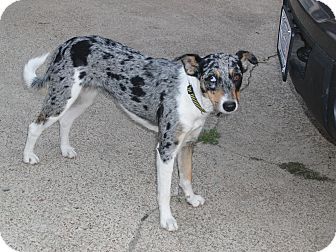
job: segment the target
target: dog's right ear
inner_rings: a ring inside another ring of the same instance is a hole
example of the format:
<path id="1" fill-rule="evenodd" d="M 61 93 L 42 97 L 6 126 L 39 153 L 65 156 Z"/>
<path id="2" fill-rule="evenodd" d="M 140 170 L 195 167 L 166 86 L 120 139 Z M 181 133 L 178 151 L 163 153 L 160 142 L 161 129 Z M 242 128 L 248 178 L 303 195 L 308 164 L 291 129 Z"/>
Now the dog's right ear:
<path id="1" fill-rule="evenodd" d="M 185 71 L 187 74 L 193 76 L 198 77 L 201 71 L 201 67 L 200 63 L 202 59 L 199 55 L 195 54 L 187 54 L 183 55 L 174 59 L 174 61 L 180 61 L 183 63 Z"/>
<path id="2" fill-rule="evenodd" d="M 258 64 L 258 61 L 254 54 L 248 51 L 241 50 L 236 53 L 241 63 L 241 70 L 243 73 L 247 71 L 248 65 L 248 63 L 250 63 L 254 65 Z"/>

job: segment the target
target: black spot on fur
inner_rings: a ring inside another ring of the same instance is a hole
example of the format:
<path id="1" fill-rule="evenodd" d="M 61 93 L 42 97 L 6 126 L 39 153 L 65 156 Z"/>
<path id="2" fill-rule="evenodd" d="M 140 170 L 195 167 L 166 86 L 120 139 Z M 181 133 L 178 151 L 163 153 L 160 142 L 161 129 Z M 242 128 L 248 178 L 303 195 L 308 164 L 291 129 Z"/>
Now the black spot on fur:
<path id="1" fill-rule="evenodd" d="M 126 65 L 124 64 L 130 60 L 127 59 L 125 59 L 120 62 L 121 65 Z"/>
<path id="2" fill-rule="evenodd" d="M 161 102 L 165 99 L 164 98 L 166 95 L 165 91 L 164 91 L 160 93 L 160 100 Z"/>
<path id="3" fill-rule="evenodd" d="M 179 141 L 174 141 L 174 144 L 177 145 L 179 144 Z"/>
<path id="4" fill-rule="evenodd" d="M 120 80 L 125 78 L 121 75 L 117 74 L 116 74 L 109 72 L 107 72 L 107 74 L 111 79 Z"/>
<path id="5" fill-rule="evenodd" d="M 69 88 L 69 85 L 65 85 L 64 88 Z"/>
<path id="6" fill-rule="evenodd" d="M 87 59 L 87 58 L 91 51 L 90 49 L 92 45 L 90 41 L 88 40 L 82 40 L 84 41 L 80 41 L 73 45 L 70 52 L 71 54 L 71 58 L 73 62 L 73 66 L 76 67 L 81 66 L 85 66 L 88 64 Z"/>
<path id="7" fill-rule="evenodd" d="M 56 98 L 56 96 L 54 96 L 50 98 L 52 99 L 50 100 L 54 101 Z"/>
<path id="8" fill-rule="evenodd" d="M 86 75 L 86 72 L 81 72 L 79 76 L 79 79 L 83 79 Z"/>
<path id="9" fill-rule="evenodd" d="M 165 149 L 169 148 L 172 144 L 171 142 L 168 142 L 161 148 Z"/>
<path id="10" fill-rule="evenodd" d="M 142 86 L 145 84 L 143 78 L 139 76 L 134 76 L 136 77 L 132 77 L 131 80 L 130 80 L 133 85 L 132 89 L 131 87 L 132 93 L 134 95 L 140 97 L 145 96 L 146 94 L 141 87 Z"/>
<path id="11" fill-rule="evenodd" d="M 142 102 L 141 101 L 140 99 L 135 96 L 134 96 L 130 99 L 138 103 Z"/>
<path id="12" fill-rule="evenodd" d="M 169 123 L 168 121 L 166 128 L 166 130 L 169 130 L 171 127 L 170 121 Z"/>
<path id="13" fill-rule="evenodd" d="M 148 110 L 148 106 L 147 105 L 143 105 L 143 108 L 147 111 Z"/>
<path id="14" fill-rule="evenodd" d="M 119 84 L 120 87 L 122 91 L 126 91 L 126 87 L 122 84 Z"/>
<path id="15" fill-rule="evenodd" d="M 137 86 L 133 87 L 131 89 L 133 95 L 140 97 L 145 96 L 146 94 L 141 87 Z"/>
<path id="16" fill-rule="evenodd" d="M 160 122 L 160 118 L 161 118 L 163 114 L 164 108 L 163 104 L 160 104 L 159 108 L 158 109 L 156 114 L 157 118 L 157 121 Z"/>
<path id="17" fill-rule="evenodd" d="M 143 74 L 143 75 L 148 78 L 150 79 L 153 78 L 153 74 L 149 71 L 146 70 L 146 68 L 143 69 L 145 70 Z"/>
<path id="18" fill-rule="evenodd" d="M 60 77 L 60 81 L 63 81 L 65 78 L 66 77 Z"/>
<path id="19" fill-rule="evenodd" d="M 106 44 L 108 45 L 115 46 L 116 44 L 116 43 L 108 39 L 104 39 Z"/>
<path id="20" fill-rule="evenodd" d="M 130 81 L 131 81 L 131 83 L 135 86 L 142 86 L 146 83 L 144 83 L 144 79 L 143 78 L 139 76 L 134 76 L 136 77 L 132 77 Z"/>
<path id="21" fill-rule="evenodd" d="M 61 61 L 62 57 L 62 52 L 60 47 L 58 53 L 55 58 L 54 63 L 56 63 L 60 61 Z"/>
<path id="22" fill-rule="evenodd" d="M 112 59 L 116 57 L 114 55 L 109 53 L 105 53 L 103 56 L 103 59 L 107 60 L 105 59 Z"/>
<path id="23" fill-rule="evenodd" d="M 167 137 L 167 133 L 164 133 L 163 138 L 166 138 Z"/>

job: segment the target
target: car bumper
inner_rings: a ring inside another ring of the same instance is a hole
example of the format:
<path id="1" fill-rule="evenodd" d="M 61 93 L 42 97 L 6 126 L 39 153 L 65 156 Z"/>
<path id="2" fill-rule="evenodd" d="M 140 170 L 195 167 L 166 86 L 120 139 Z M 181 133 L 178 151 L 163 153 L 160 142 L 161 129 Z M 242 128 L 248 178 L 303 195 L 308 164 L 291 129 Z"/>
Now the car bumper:
<path id="1" fill-rule="evenodd" d="M 301 95 L 307 106 L 322 127 L 332 138 L 336 139 L 336 21 L 325 9 L 309 0 L 283 0 L 283 6 L 287 11 L 288 17 L 293 23 L 293 27 L 295 35 L 293 39 L 292 48 L 288 61 L 289 74 L 298 93 Z M 305 57 L 299 56 L 303 50 Z"/>

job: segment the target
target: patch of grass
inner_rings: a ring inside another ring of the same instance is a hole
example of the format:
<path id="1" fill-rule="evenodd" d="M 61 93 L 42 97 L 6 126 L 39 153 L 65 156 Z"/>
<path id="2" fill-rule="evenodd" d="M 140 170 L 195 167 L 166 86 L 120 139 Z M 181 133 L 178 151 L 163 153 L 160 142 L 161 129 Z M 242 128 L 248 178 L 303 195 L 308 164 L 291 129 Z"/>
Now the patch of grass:
<path id="1" fill-rule="evenodd" d="M 321 181 L 335 181 L 332 179 L 328 178 L 328 177 L 323 175 L 318 172 L 315 171 L 308 168 L 303 164 L 298 162 L 287 162 L 289 163 L 285 163 L 279 164 L 279 166 L 282 170 L 283 169 L 296 176 L 300 176 L 306 179 L 309 179 Z"/>
<path id="2" fill-rule="evenodd" d="M 216 128 L 212 128 L 214 129 L 207 130 L 203 130 L 203 132 L 199 135 L 198 142 L 202 142 L 206 144 L 208 144 L 217 145 L 219 142 L 220 135 L 217 130 Z"/>

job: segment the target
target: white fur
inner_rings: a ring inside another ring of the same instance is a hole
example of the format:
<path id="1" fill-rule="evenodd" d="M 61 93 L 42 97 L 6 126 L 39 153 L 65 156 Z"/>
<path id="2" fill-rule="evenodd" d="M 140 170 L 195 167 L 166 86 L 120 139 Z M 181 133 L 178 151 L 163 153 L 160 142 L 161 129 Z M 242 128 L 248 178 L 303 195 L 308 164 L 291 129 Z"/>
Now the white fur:
<path id="1" fill-rule="evenodd" d="M 158 150 L 157 151 L 156 159 L 157 171 L 158 195 L 158 199 L 160 214 L 160 221 L 161 227 L 166 229 L 169 231 L 174 231 L 178 229 L 177 223 L 171 212 L 170 205 L 171 182 L 174 163 L 175 157 L 165 163 L 161 160 Z"/>
<path id="2" fill-rule="evenodd" d="M 36 71 L 46 60 L 49 54 L 50 53 L 47 53 L 43 55 L 42 56 L 31 59 L 28 62 L 25 66 L 24 69 L 23 77 L 26 84 L 30 89 L 34 79 L 38 76 L 36 76 Z"/>
<path id="3" fill-rule="evenodd" d="M 75 158 L 77 155 L 74 148 L 70 146 L 69 137 L 70 129 L 75 119 L 79 117 L 94 101 L 98 91 L 92 89 L 88 90 L 83 89 L 80 93 L 77 99 L 74 103 L 66 112 L 59 121 L 60 125 L 60 134 L 61 146 L 60 144 L 62 155 L 65 157 L 71 158 Z"/>
<path id="4" fill-rule="evenodd" d="M 148 121 L 141 118 L 136 115 L 125 108 L 121 105 L 120 106 L 126 113 L 130 118 L 139 124 L 148 129 L 155 132 L 158 132 L 158 126 L 156 126 L 148 122 Z"/>
<path id="5" fill-rule="evenodd" d="M 183 189 L 187 202 L 193 206 L 193 207 L 197 207 L 204 204 L 205 200 L 202 196 L 194 194 L 192 187 L 191 181 L 187 180 L 182 177 L 181 177 L 179 186 Z"/>
<path id="6" fill-rule="evenodd" d="M 79 78 L 80 70 L 76 69 L 75 69 L 73 78 L 74 80 L 74 82 L 71 88 L 71 97 L 68 101 L 64 110 L 60 115 L 61 118 L 64 114 L 72 105 L 76 100 L 78 97 L 82 89 L 82 86 L 79 84 L 82 82 Z"/>

